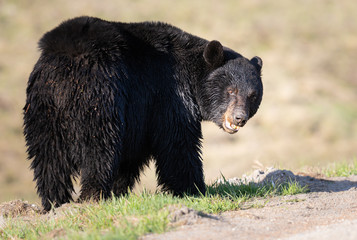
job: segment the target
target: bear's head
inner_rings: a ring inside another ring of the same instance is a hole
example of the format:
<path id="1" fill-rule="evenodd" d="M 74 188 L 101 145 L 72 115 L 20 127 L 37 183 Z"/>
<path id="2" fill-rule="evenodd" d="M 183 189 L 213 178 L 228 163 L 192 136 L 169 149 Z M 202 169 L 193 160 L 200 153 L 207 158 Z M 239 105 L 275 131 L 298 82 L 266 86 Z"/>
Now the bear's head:
<path id="1" fill-rule="evenodd" d="M 209 71 L 207 78 L 203 81 L 200 91 L 200 106 L 202 114 L 204 120 L 209 120 L 215 122 L 218 126 L 222 128 L 227 132 L 232 134 L 237 132 L 239 128 L 244 126 L 249 119 L 254 116 L 258 109 L 262 99 L 263 91 L 263 87 L 261 77 L 262 60 L 258 57 L 253 57 L 250 61 L 234 51 L 224 47 L 217 41 L 211 41 L 205 47 L 203 57 Z"/>

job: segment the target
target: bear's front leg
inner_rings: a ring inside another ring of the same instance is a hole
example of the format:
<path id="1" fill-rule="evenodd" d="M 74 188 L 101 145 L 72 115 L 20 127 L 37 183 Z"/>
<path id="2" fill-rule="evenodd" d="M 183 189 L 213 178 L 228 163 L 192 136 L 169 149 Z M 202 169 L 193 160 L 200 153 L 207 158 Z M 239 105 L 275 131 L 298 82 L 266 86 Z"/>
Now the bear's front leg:
<path id="1" fill-rule="evenodd" d="M 165 134 L 154 140 L 156 152 L 155 156 L 156 162 L 156 171 L 159 185 L 161 185 L 163 190 L 171 192 L 175 195 L 181 196 L 185 193 L 192 194 L 205 194 L 205 187 L 201 156 L 200 157 L 201 140 L 202 136 L 200 122 L 194 123 L 191 122 L 190 125 L 180 124 L 172 125 L 169 129 L 165 129 Z"/>
<path id="2" fill-rule="evenodd" d="M 99 137 L 93 138 L 88 142 L 88 146 L 86 146 L 85 151 L 86 152 L 84 160 L 81 167 L 81 191 L 80 196 L 78 200 L 80 202 L 88 200 L 95 200 L 106 199 L 110 197 L 114 179 L 114 174 L 115 170 L 118 166 L 119 161 L 120 157 L 120 145 L 116 143 L 119 140 L 113 141 L 109 141 L 116 138 L 105 134 L 101 135 L 98 134 Z M 106 133 L 109 131 L 104 131 L 102 132 Z M 105 129 L 106 125 L 102 128 Z"/>
<path id="3" fill-rule="evenodd" d="M 143 164 L 147 162 L 144 157 L 138 157 L 136 158 L 128 158 L 122 159 L 122 160 L 119 165 L 119 169 L 116 170 L 116 173 L 114 179 L 113 188 L 113 192 L 115 196 L 119 197 L 127 193 L 133 189 L 135 182 L 139 180 L 140 172 L 143 168 Z"/>
<path id="4" fill-rule="evenodd" d="M 93 200 L 97 201 L 101 199 L 106 199 L 110 197 L 110 192 L 113 184 L 112 171 L 111 169 L 105 169 L 101 174 L 97 169 L 91 168 L 86 167 L 82 172 L 81 179 L 81 192 L 78 201 L 80 202 L 89 200 Z"/>

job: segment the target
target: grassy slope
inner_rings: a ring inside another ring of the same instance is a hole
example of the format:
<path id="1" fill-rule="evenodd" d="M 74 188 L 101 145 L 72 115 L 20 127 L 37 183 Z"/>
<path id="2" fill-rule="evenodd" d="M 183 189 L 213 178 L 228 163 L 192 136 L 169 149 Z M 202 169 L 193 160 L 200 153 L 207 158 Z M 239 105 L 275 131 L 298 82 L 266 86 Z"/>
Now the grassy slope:
<path id="1" fill-rule="evenodd" d="M 275 195 L 288 195 L 306 192 L 306 188 L 303 188 L 295 183 L 286 184 L 277 187 L 269 186 L 259 187 L 253 184 L 248 185 L 236 186 L 227 183 L 219 185 L 214 185 L 209 187 L 206 196 L 177 198 L 170 195 L 142 193 L 138 195 L 134 194 L 129 194 L 128 196 L 101 202 L 98 204 L 91 203 L 80 205 L 70 205 L 63 211 L 52 217 L 38 215 L 28 219 L 15 218 L 7 220 L 7 226 L 2 230 L 0 230 L 0 237 L 6 239 L 11 238 L 16 239 L 20 238 L 25 239 L 50 239 L 55 236 L 70 239 L 137 239 L 138 237 L 148 233 L 160 233 L 168 230 L 173 227 L 169 222 L 169 210 L 174 208 L 178 209 L 182 206 L 186 206 L 190 208 L 208 213 L 219 213 L 225 211 L 239 209 L 243 203 L 250 199 L 258 197 L 267 197 Z"/>
<path id="2" fill-rule="evenodd" d="M 55 237 L 59 238 L 74 239 L 136 239 L 144 234 L 153 233 L 161 233 L 170 230 L 176 226 L 170 222 L 172 212 L 179 209 L 184 206 L 207 213 L 218 214 L 225 211 L 235 210 L 239 210 L 242 206 L 263 207 L 261 206 L 249 204 L 249 200 L 256 198 L 265 198 L 269 202 L 269 197 L 291 195 L 308 192 L 307 188 L 300 185 L 296 182 L 292 182 L 276 186 L 272 185 L 259 186 L 252 184 L 236 186 L 238 185 L 232 185 L 226 181 L 220 185 L 216 183 L 207 187 L 207 192 L 205 196 L 179 198 L 160 193 L 152 194 L 145 192 L 138 194 L 130 194 L 126 196 L 96 203 L 74 204 L 70 204 L 56 210 L 56 214 L 51 213 L 46 215 L 42 215 L 36 214 L 30 217 L 18 217 L 7 216 L 6 224 L 0 231 L 0 237 L 4 239 L 51 239 Z M 357 174 L 357 160 L 350 164 L 345 163 L 339 164 L 334 164 L 322 170 L 326 175 L 335 176 L 348 176 Z"/>
<path id="3" fill-rule="evenodd" d="M 207 181 L 217 178 L 222 171 L 227 177 L 238 176 L 250 169 L 255 159 L 266 165 L 274 164 L 292 169 L 307 165 L 325 164 L 337 160 L 351 159 L 356 156 L 355 143 L 357 139 L 357 98 L 356 94 L 357 82 L 356 67 L 357 37 L 357 6 L 353 0 L 338 2 L 327 2 L 322 0 L 297 2 L 280 0 L 274 1 L 194 1 L 184 0 L 179 2 L 154 0 L 136 1 L 56 0 L 50 1 L 0 0 L 0 196 L 0 201 L 22 198 L 32 201 L 36 199 L 32 174 L 28 169 L 22 132 L 22 109 L 25 99 L 25 90 L 27 78 L 38 56 L 36 44 L 41 35 L 65 19 L 80 15 L 93 15 L 112 20 L 129 21 L 158 20 L 169 22 L 193 33 L 208 39 L 218 39 L 224 44 L 249 57 L 259 55 L 264 59 L 263 76 L 265 90 L 263 103 L 256 117 L 235 136 L 229 136 L 211 124 L 204 124 L 204 162 Z M 150 178 L 143 179 L 146 186 L 153 186 L 154 178 L 152 173 L 147 173 Z"/>

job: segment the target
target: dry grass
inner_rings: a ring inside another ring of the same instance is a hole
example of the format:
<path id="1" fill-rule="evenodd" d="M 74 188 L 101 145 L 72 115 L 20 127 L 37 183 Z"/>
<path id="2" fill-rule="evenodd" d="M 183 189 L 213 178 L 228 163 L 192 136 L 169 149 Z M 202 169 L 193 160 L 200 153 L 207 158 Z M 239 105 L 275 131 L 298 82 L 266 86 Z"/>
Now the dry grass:
<path id="1" fill-rule="evenodd" d="M 353 0 L 339 1 L 286 1 L 282 0 L 222 1 L 164 1 L 156 0 L 134 1 L 56 0 L 50 1 L 0 0 L 0 190 L 0 201 L 10 200 L 14 198 L 36 199 L 31 173 L 28 169 L 22 132 L 22 108 L 24 104 L 26 83 L 29 74 L 39 55 L 36 44 L 41 35 L 66 19 L 80 15 L 92 15 L 110 20 L 127 21 L 160 20 L 174 24 L 190 32 L 208 39 L 216 39 L 248 57 L 259 55 L 264 60 L 263 75 L 265 91 L 262 106 L 255 118 L 235 136 L 229 136 L 209 123 L 204 123 L 204 160 L 206 179 L 211 181 L 219 177 L 221 171 L 226 177 L 238 176 L 249 170 L 256 159 L 265 165 L 274 165 L 295 169 L 305 165 L 324 165 L 328 162 L 351 159 L 356 156 L 357 128 L 357 74 L 354 68 L 357 63 L 357 6 Z M 145 186 L 151 186 L 145 182 L 153 182 L 153 175 L 151 171 L 144 180 Z"/>

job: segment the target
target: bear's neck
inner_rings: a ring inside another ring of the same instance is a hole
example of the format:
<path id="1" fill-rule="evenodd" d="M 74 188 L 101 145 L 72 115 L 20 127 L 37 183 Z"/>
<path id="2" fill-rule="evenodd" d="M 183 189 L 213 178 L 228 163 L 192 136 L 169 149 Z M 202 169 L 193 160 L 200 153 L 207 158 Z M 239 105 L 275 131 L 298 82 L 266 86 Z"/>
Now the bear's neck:
<path id="1" fill-rule="evenodd" d="M 199 119 L 207 120 L 204 109 L 201 105 L 202 102 L 199 98 L 201 90 L 202 92 L 203 83 L 210 71 L 205 62 L 203 56 L 204 49 L 208 41 L 184 31 L 171 25 L 159 22 L 145 22 L 141 23 L 135 23 L 136 26 L 124 24 L 123 25 L 126 30 L 134 39 L 138 39 L 138 43 L 143 43 L 148 46 L 152 46 L 155 50 L 174 58 L 167 61 L 173 60 L 175 67 L 176 75 L 179 76 L 176 80 L 178 85 L 185 89 L 185 99 L 188 103 L 187 104 L 198 106 L 199 109 L 194 110 L 193 114 L 199 115 Z"/>

